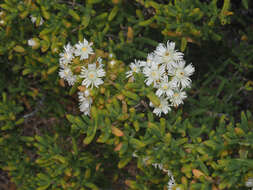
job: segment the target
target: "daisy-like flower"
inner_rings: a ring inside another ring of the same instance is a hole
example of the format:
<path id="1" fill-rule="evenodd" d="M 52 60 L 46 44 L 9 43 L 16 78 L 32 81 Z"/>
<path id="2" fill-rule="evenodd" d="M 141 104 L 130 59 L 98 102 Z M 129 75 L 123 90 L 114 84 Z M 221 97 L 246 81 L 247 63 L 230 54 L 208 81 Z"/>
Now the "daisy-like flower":
<path id="1" fill-rule="evenodd" d="M 167 185 L 167 189 L 169 190 L 173 190 L 173 189 L 176 184 L 174 177 L 174 176 L 171 175 L 170 177 L 172 178 L 170 179 Z"/>
<path id="2" fill-rule="evenodd" d="M 85 101 L 85 98 L 89 97 L 90 94 L 88 89 L 86 89 L 86 90 L 82 92 L 78 92 L 78 97 L 80 102 Z"/>
<path id="3" fill-rule="evenodd" d="M 160 97 L 161 96 L 165 94 L 168 98 L 169 97 L 173 96 L 174 93 L 173 88 L 174 90 L 177 86 L 175 82 L 174 84 L 171 80 L 169 83 L 168 78 L 168 76 L 164 76 L 161 80 L 160 84 L 158 86 L 158 90 L 156 91 L 156 95 Z"/>
<path id="4" fill-rule="evenodd" d="M 195 70 L 191 63 L 185 67 L 185 61 L 182 60 L 178 62 L 173 64 L 173 66 L 168 70 L 168 74 L 171 76 L 173 76 L 172 81 L 176 83 L 177 83 L 178 87 L 182 86 L 181 87 L 183 88 L 190 87 L 191 83 L 191 79 L 188 77 L 191 76 L 194 72 Z"/>
<path id="5" fill-rule="evenodd" d="M 90 113 L 90 111 L 91 105 L 93 101 L 91 97 L 89 97 L 89 92 L 90 91 L 86 90 L 83 92 L 78 92 L 79 103 L 79 107 L 80 111 L 84 113 L 85 115 L 89 115 Z"/>
<path id="6" fill-rule="evenodd" d="M 147 60 L 146 61 L 142 61 L 141 60 L 140 65 L 144 67 L 146 66 L 150 67 L 152 65 L 150 64 L 154 62 L 158 64 L 162 63 L 161 59 L 160 58 L 160 57 L 153 53 L 149 53 L 147 57 Z"/>
<path id="7" fill-rule="evenodd" d="M 181 90 L 176 90 L 173 95 L 173 96 L 170 97 L 170 101 L 172 105 L 172 106 L 177 107 L 181 104 L 183 104 L 183 101 L 186 97 L 187 99 L 187 96 L 185 92 Z"/>
<path id="8" fill-rule="evenodd" d="M 163 97 L 160 97 L 160 105 L 157 107 L 154 106 L 152 102 L 150 102 L 150 106 L 153 107 L 154 107 L 153 113 L 154 113 L 158 116 L 160 117 L 162 113 L 167 114 L 170 110 L 171 112 L 170 104 L 169 106 L 168 100 L 168 96 L 167 98 Z"/>
<path id="9" fill-rule="evenodd" d="M 140 66 L 141 62 L 136 60 L 135 60 L 133 64 L 133 61 L 130 65 L 131 70 L 127 72 L 126 71 L 127 78 L 132 77 L 133 77 L 133 73 L 139 73 L 141 70 L 141 64 Z"/>
<path id="10" fill-rule="evenodd" d="M 71 62 L 71 60 L 74 58 L 73 53 L 74 49 L 69 43 L 65 46 L 64 47 L 64 52 L 62 53 L 60 53 L 60 64 L 61 66 L 66 65 Z"/>
<path id="11" fill-rule="evenodd" d="M 0 24 L 2 25 L 6 23 L 5 22 L 4 20 L 0 20 Z"/>
<path id="12" fill-rule="evenodd" d="M 82 66 L 81 73 L 80 77 L 85 79 L 82 81 L 82 85 L 86 86 L 86 88 L 89 88 L 91 85 L 91 89 L 93 86 L 97 87 L 105 82 L 100 78 L 103 77 L 104 77 L 106 73 L 105 72 L 103 68 L 102 64 L 99 64 L 98 69 L 96 63 L 92 63 L 94 64 L 88 64 L 88 70 L 86 67 Z"/>
<path id="13" fill-rule="evenodd" d="M 84 38 L 83 42 L 79 42 L 79 43 L 75 45 L 75 49 L 76 48 L 74 52 L 76 56 L 80 56 L 80 60 L 83 60 L 88 58 L 89 56 L 89 54 L 93 54 L 94 53 L 92 48 L 91 47 L 93 43 L 90 43 Z"/>
<path id="14" fill-rule="evenodd" d="M 85 97 L 85 100 L 79 103 L 79 107 L 80 111 L 84 113 L 85 115 L 89 115 L 90 113 L 91 106 L 92 102 L 92 98 L 91 97 L 87 97 L 86 99 Z"/>
<path id="15" fill-rule="evenodd" d="M 60 69 L 59 74 L 60 78 L 62 78 L 67 81 L 70 86 L 74 85 L 74 84 L 76 81 L 76 77 L 68 66 L 65 66 Z"/>
<path id="16" fill-rule="evenodd" d="M 157 85 L 157 82 L 159 82 L 165 73 L 165 66 L 163 65 L 159 66 L 156 62 L 152 62 L 150 66 L 145 66 L 143 70 L 144 75 L 147 77 L 145 81 L 148 86 L 149 86 L 153 83 L 154 83 L 154 87 L 158 86 Z"/>
<path id="17" fill-rule="evenodd" d="M 90 110 L 92 102 L 92 101 L 91 97 L 87 97 L 89 98 L 86 98 L 86 100 L 80 103 L 79 102 L 79 107 L 80 111 L 84 113 L 84 115 L 89 115 L 90 114 Z"/>
<path id="18" fill-rule="evenodd" d="M 179 61 L 183 59 L 183 53 L 179 52 L 176 50 L 175 49 L 175 43 L 173 42 L 169 42 L 168 40 L 167 45 L 163 44 L 160 43 L 157 47 L 155 51 L 155 54 L 159 56 L 161 59 L 162 63 L 166 64 L 167 66 L 168 69 L 172 63 Z"/>

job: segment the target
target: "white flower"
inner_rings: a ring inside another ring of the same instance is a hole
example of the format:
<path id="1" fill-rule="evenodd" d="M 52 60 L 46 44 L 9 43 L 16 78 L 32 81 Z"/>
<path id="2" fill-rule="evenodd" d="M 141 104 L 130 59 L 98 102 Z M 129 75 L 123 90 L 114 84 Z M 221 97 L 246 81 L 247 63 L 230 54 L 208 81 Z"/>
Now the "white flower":
<path id="1" fill-rule="evenodd" d="M 6 22 L 4 20 L 0 20 L 0 24 L 2 25 Z"/>
<path id="2" fill-rule="evenodd" d="M 91 97 L 89 97 L 89 90 L 85 90 L 84 92 L 78 92 L 79 103 L 79 107 L 80 111 L 84 113 L 85 115 L 89 115 L 90 113 L 90 111 L 91 105 L 93 101 Z"/>
<path id="3" fill-rule="evenodd" d="M 72 46 L 68 43 L 65 47 L 64 45 L 64 52 L 62 53 L 60 53 L 60 62 L 61 66 L 68 65 L 66 64 L 70 63 L 73 58 L 74 58 L 73 53 L 74 50 Z"/>
<path id="4" fill-rule="evenodd" d="M 248 178 L 248 179 L 245 183 L 246 187 L 252 187 L 253 189 L 253 178 Z"/>
<path id="5" fill-rule="evenodd" d="M 32 22 L 32 23 L 36 23 L 37 19 L 37 18 L 31 15 L 30 17 Z M 41 17 L 40 16 L 40 21 L 39 26 L 41 26 L 44 22 L 43 18 Z"/>
<path id="6" fill-rule="evenodd" d="M 173 188 L 176 184 L 175 180 L 173 176 L 171 176 L 171 178 L 168 183 L 167 186 L 168 190 L 173 190 Z"/>
<path id="7" fill-rule="evenodd" d="M 190 64 L 189 65 L 185 67 L 185 60 L 184 62 L 183 60 L 176 63 L 174 63 L 172 67 L 168 70 L 168 74 L 171 76 L 173 76 L 172 81 L 176 83 L 177 83 L 178 87 L 182 86 L 181 87 L 183 88 L 190 87 L 191 83 L 191 79 L 188 77 L 191 76 L 194 72 L 195 70 L 193 66 Z"/>
<path id="8" fill-rule="evenodd" d="M 37 19 L 37 18 L 31 15 L 30 17 L 33 24 L 34 23 L 35 23 Z"/>
<path id="9" fill-rule="evenodd" d="M 144 67 L 146 66 L 150 67 L 153 62 L 157 63 L 158 64 L 162 63 L 161 59 L 157 55 L 153 53 L 149 53 L 147 57 L 147 60 L 145 61 L 141 61 L 140 65 Z"/>
<path id="10" fill-rule="evenodd" d="M 4 15 L 4 12 L 2 11 L 0 11 L 0 17 Z"/>
<path id="11" fill-rule="evenodd" d="M 133 77 L 133 73 L 139 73 L 141 70 L 140 61 L 136 61 L 136 59 L 134 63 L 132 62 L 130 65 L 131 70 L 127 72 L 126 71 L 127 78 L 132 77 Z"/>
<path id="12" fill-rule="evenodd" d="M 89 97 L 90 93 L 89 90 L 86 89 L 86 90 L 82 92 L 78 92 L 78 97 L 80 102 L 83 101 L 85 101 L 85 98 Z"/>
<path id="13" fill-rule="evenodd" d="M 144 67 L 143 72 L 146 77 L 147 77 L 145 81 L 148 86 L 150 86 L 153 82 L 155 87 L 156 85 L 157 87 L 157 82 L 159 82 L 163 76 L 165 72 L 165 66 L 163 65 L 159 66 L 157 63 L 153 62 L 152 62 L 150 67 L 148 66 Z"/>
<path id="14" fill-rule="evenodd" d="M 111 60 L 110 63 L 111 66 L 115 65 L 116 61 L 115 63 L 115 60 Z"/>
<path id="15" fill-rule="evenodd" d="M 176 50 L 175 49 L 175 43 L 173 42 L 169 42 L 168 40 L 167 45 L 163 44 L 160 43 L 157 47 L 155 51 L 155 55 L 156 53 L 161 59 L 163 63 L 167 65 L 167 68 L 169 68 L 172 63 L 179 61 L 183 59 L 183 53 L 179 52 Z"/>
<path id="16" fill-rule="evenodd" d="M 152 166 L 157 169 L 163 170 L 163 165 L 160 163 L 153 163 Z"/>
<path id="17" fill-rule="evenodd" d="M 97 58 L 97 62 L 100 66 L 101 64 L 101 67 L 105 66 L 102 64 L 102 58 L 100 57 Z"/>
<path id="18" fill-rule="evenodd" d="M 150 102 L 150 106 L 153 107 L 154 107 L 153 113 L 154 113 L 158 116 L 160 117 L 162 113 L 167 114 L 170 110 L 171 112 L 171 109 L 168 102 L 168 96 L 167 98 L 163 97 L 160 97 L 160 105 L 157 107 L 156 107 L 151 103 L 153 102 Z"/>
<path id="19" fill-rule="evenodd" d="M 61 68 L 59 72 L 60 79 L 61 78 L 62 78 L 68 82 L 68 84 L 72 86 L 76 81 L 76 76 L 74 75 L 73 74 L 71 70 L 68 66 L 65 66 Z"/>
<path id="20" fill-rule="evenodd" d="M 93 54 L 93 49 L 91 48 L 92 44 L 93 43 L 90 43 L 84 38 L 83 42 L 79 42 L 79 43 L 75 45 L 76 48 L 74 52 L 76 56 L 80 56 L 80 60 L 88 59 L 89 55 L 89 54 Z"/>
<path id="21" fill-rule="evenodd" d="M 81 102 L 79 105 L 79 107 L 80 111 L 84 113 L 84 115 L 89 115 L 90 114 L 90 110 L 92 102 L 92 98 L 90 97 L 86 98 L 86 101 Z"/>
<path id="22" fill-rule="evenodd" d="M 183 104 L 183 101 L 186 97 L 187 99 L 187 96 L 185 92 L 181 90 L 176 90 L 173 95 L 173 96 L 170 97 L 170 101 L 172 105 L 172 106 L 176 107 L 181 104 Z"/>
<path id="23" fill-rule="evenodd" d="M 165 95 L 169 97 L 173 96 L 174 92 L 173 89 L 177 88 L 176 87 L 176 83 L 173 83 L 171 80 L 169 83 L 168 78 L 168 76 L 164 76 L 161 80 L 161 81 L 158 86 L 158 90 L 156 91 L 156 95 L 160 97 L 161 96 L 164 94 L 167 94 Z"/>
<path id="24" fill-rule="evenodd" d="M 100 78 L 105 76 L 105 72 L 100 63 L 97 69 L 96 63 L 92 63 L 94 64 L 88 64 L 88 69 L 85 68 L 87 67 L 82 66 L 81 73 L 80 77 L 85 79 L 82 81 L 82 85 L 86 86 L 86 88 L 89 88 L 90 85 L 92 89 L 93 87 L 93 86 L 97 87 L 105 82 Z"/>
<path id="25" fill-rule="evenodd" d="M 35 40 L 33 39 L 29 39 L 28 41 L 28 45 L 32 47 L 35 47 L 37 44 Z"/>

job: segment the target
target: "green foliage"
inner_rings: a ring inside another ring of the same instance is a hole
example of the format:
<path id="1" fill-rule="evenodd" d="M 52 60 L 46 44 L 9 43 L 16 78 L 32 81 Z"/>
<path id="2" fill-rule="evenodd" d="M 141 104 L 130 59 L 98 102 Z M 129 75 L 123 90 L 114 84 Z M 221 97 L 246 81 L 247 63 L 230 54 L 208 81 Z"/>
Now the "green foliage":
<path id="1" fill-rule="evenodd" d="M 153 167 L 153 163 L 160 163 L 174 175 L 178 187 L 182 189 L 210 190 L 221 189 L 244 190 L 247 179 L 253 176 L 253 140 L 252 63 L 253 59 L 252 4 L 249 0 L 238 1 L 196 0 L 107 0 L 66 1 L 50 0 L 5 0 L 0 2 L 0 49 L 0 90 L 1 94 L 0 109 L 0 168 L 6 171 L 18 189 L 54 190 L 119 189 L 166 189 L 170 177 L 164 172 Z M 159 118 L 155 116 L 147 105 L 150 101 L 155 105 L 159 105 L 160 101 L 149 87 L 144 86 L 144 76 L 136 74 L 134 83 L 125 76 L 129 63 L 135 59 L 145 59 L 148 52 L 152 51 L 157 44 L 168 40 L 175 41 L 179 49 L 185 52 L 185 60 L 192 62 L 196 69 L 191 90 L 188 91 L 188 98 L 184 105 Z M 58 77 L 59 63 L 59 54 L 67 42 L 76 43 L 85 37 L 93 42 L 96 54 L 103 58 L 107 74 L 106 82 L 98 89 L 93 89 L 92 94 L 96 98 L 91 109 L 91 116 L 85 116 L 79 113 L 76 92 L 80 86 L 69 87 Z M 37 44 L 31 47 L 28 43 L 28 39 L 33 39 Z M 35 23 L 31 23 L 31 16 L 36 17 Z M 111 59 L 115 61 L 114 67 L 110 63 Z M 114 54 L 112 59 L 108 54 Z"/>

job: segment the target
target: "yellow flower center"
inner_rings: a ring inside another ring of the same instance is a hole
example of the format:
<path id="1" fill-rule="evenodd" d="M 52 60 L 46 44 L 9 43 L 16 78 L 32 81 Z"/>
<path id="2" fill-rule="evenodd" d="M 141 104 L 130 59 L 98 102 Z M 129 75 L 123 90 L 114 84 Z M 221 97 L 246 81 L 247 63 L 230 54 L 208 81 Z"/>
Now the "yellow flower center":
<path id="1" fill-rule="evenodd" d="M 180 95 L 178 93 L 174 93 L 174 97 L 176 97 Z"/>
<path id="2" fill-rule="evenodd" d="M 69 72 L 66 70 L 64 72 L 65 75 L 68 75 Z"/>
<path id="3" fill-rule="evenodd" d="M 64 55 L 64 58 L 67 58 L 68 56 L 66 52 Z"/>
<path id="4" fill-rule="evenodd" d="M 93 80 L 93 78 L 94 80 L 96 76 L 95 72 L 90 72 L 88 75 L 89 79 Z"/>
<path id="5" fill-rule="evenodd" d="M 83 47 L 82 50 L 84 53 L 87 49 L 87 47 Z"/>
<path id="6" fill-rule="evenodd" d="M 133 67 L 133 71 L 136 72 L 137 72 L 137 67 Z"/>
<path id="7" fill-rule="evenodd" d="M 185 74 L 183 70 L 181 69 L 179 69 L 176 71 L 176 75 L 180 78 L 184 77 Z"/>
<path id="8" fill-rule="evenodd" d="M 181 71 L 179 74 L 182 76 L 184 76 L 184 72 Z"/>
<path id="9" fill-rule="evenodd" d="M 166 84 L 165 84 L 161 87 L 165 90 L 169 89 L 168 88 L 168 85 Z"/>
<path id="10" fill-rule="evenodd" d="M 157 77 L 157 73 L 154 71 L 152 71 L 151 74 L 152 77 L 155 78 Z"/>
<path id="11" fill-rule="evenodd" d="M 166 50 L 165 56 L 169 56 L 171 54 L 167 51 Z"/>

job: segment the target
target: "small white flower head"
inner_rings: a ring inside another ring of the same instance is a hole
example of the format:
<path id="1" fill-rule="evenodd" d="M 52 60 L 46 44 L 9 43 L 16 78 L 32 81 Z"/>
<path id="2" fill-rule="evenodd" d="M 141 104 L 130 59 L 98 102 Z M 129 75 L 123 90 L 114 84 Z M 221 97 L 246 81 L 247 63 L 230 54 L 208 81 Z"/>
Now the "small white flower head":
<path id="1" fill-rule="evenodd" d="M 185 61 L 182 60 L 178 62 L 173 64 L 173 66 L 168 70 L 168 74 L 173 77 L 172 80 L 173 82 L 177 83 L 178 87 L 184 88 L 192 86 L 191 85 L 191 79 L 188 77 L 191 76 L 194 72 L 195 70 L 191 63 L 185 67 Z"/>
<path id="2" fill-rule="evenodd" d="M 168 81 L 168 76 L 164 76 L 161 80 L 161 81 L 158 86 L 158 90 L 156 91 L 156 95 L 160 97 L 160 96 L 165 95 L 168 97 L 172 97 L 174 93 L 173 89 L 176 89 L 177 86 L 176 83 L 172 82 L 173 81 Z"/>
<path id="3" fill-rule="evenodd" d="M 247 187 L 249 187 L 253 188 L 253 178 L 248 178 L 248 179 L 245 183 L 246 188 Z"/>
<path id="4" fill-rule="evenodd" d="M 137 151 L 134 151 L 132 154 L 132 156 L 138 158 Z"/>
<path id="5" fill-rule="evenodd" d="M 4 20 L 0 20 L 0 24 L 3 25 L 5 24 L 5 21 Z"/>
<path id="6" fill-rule="evenodd" d="M 28 45 L 32 47 L 33 47 L 37 46 L 37 42 L 33 39 L 29 39 L 28 41 Z"/>
<path id="7" fill-rule="evenodd" d="M 65 47 L 64 45 L 64 49 L 63 53 L 60 53 L 60 64 L 61 66 L 66 65 L 70 63 L 74 57 L 73 54 L 74 48 L 68 43 Z"/>
<path id="8" fill-rule="evenodd" d="M 34 23 L 35 23 L 37 19 L 37 18 L 31 15 L 30 17 L 33 24 Z"/>
<path id="9" fill-rule="evenodd" d="M 79 103 L 79 107 L 81 112 L 82 112 L 86 115 L 89 115 L 90 113 L 91 106 L 92 102 L 92 98 L 90 97 L 86 98 L 85 99 L 85 100 Z"/>
<path id="10" fill-rule="evenodd" d="M 59 74 L 60 78 L 62 78 L 67 81 L 70 86 L 74 85 L 74 84 L 76 81 L 76 77 L 68 66 L 65 66 L 60 69 Z"/>
<path id="11" fill-rule="evenodd" d="M 171 176 L 171 178 L 168 183 L 167 186 L 168 190 L 173 190 L 173 189 L 176 184 L 175 180 L 173 176 Z"/>
<path id="12" fill-rule="evenodd" d="M 93 101 L 91 97 L 89 97 L 89 90 L 85 90 L 84 92 L 78 92 L 79 103 L 79 107 L 80 111 L 84 113 L 85 115 L 89 115 L 90 113 L 90 111 L 91 105 Z"/>
<path id="13" fill-rule="evenodd" d="M 102 64 L 102 58 L 100 57 L 97 58 L 97 62 L 100 66 L 101 64 L 101 67 L 105 66 Z"/>
<path id="14" fill-rule="evenodd" d="M 76 56 L 80 56 L 80 60 L 88 59 L 89 55 L 89 54 L 93 54 L 94 53 L 92 48 L 90 47 L 94 44 L 92 43 L 90 43 L 84 38 L 83 42 L 79 42 L 79 43 L 75 45 L 75 49 L 76 48 L 74 52 Z"/>
<path id="15" fill-rule="evenodd" d="M 160 105 L 157 107 L 156 107 L 151 103 L 153 102 L 150 102 L 150 106 L 153 107 L 154 107 L 153 113 L 154 113 L 158 116 L 160 117 L 162 113 L 166 114 L 170 111 L 171 111 L 170 105 L 169 105 L 168 101 L 168 97 L 164 98 L 166 97 L 160 97 Z"/>
<path id="16" fill-rule="evenodd" d="M 149 68 L 154 61 L 156 63 L 159 64 L 163 62 L 161 60 L 160 57 L 153 53 L 149 53 L 147 57 L 147 60 L 145 61 L 141 61 L 141 64 L 139 64 L 143 67 L 148 66 Z"/>
<path id="17" fill-rule="evenodd" d="M 103 77 L 104 77 L 106 73 L 105 72 L 103 68 L 102 64 L 99 64 L 98 69 L 96 63 L 92 63 L 94 64 L 88 64 L 88 69 L 84 66 L 82 66 L 81 73 L 80 77 L 85 79 L 82 81 L 82 85 L 86 86 L 86 88 L 89 88 L 91 86 L 92 89 L 94 85 L 97 88 L 99 88 L 97 87 L 105 82 L 100 78 Z"/>
<path id="18" fill-rule="evenodd" d="M 159 66 L 156 62 L 152 62 L 151 65 L 152 66 L 145 66 L 143 70 L 143 74 L 147 77 L 145 81 L 148 86 L 150 86 L 153 82 L 154 86 L 155 87 L 156 87 L 158 82 L 159 82 L 165 73 L 165 66 L 163 65 Z"/>
<path id="19" fill-rule="evenodd" d="M 173 96 L 170 97 L 170 101 L 172 105 L 172 106 L 177 107 L 181 104 L 183 104 L 183 101 L 186 97 L 187 99 L 187 96 L 185 92 L 181 90 L 178 90 L 174 91 L 174 92 Z"/>
<path id="20" fill-rule="evenodd" d="M 173 42 L 169 42 L 168 40 L 167 45 L 163 44 L 160 43 L 157 47 L 155 51 L 155 54 L 159 56 L 161 59 L 162 63 L 166 64 L 167 66 L 168 69 L 172 63 L 179 61 L 183 59 L 183 53 L 179 52 L 176 50 L 175 49 L 175 43 Z"/>
<path id="21" fill-rule="evenodd" d="M 127 72 L 126 71 L 127 78 L 132 77 L 133 77 L 133 73 L 139 73 L 141 70 L 141 64 L 140 66 L 141 62 L 136 60 L 135 60 L 133 64 L 133 61 L 130 65 L 131 70 Z"/>
<path id="22" fill-rule="evenodd" d="M 86 90 L 82 92 L 78 92 L 78 97 L 80 102 L 85 101 L 85 98 L 89 97 L 90 93 L 88 89 L 86 89 Z"/>
<path id="23" fill-rule="evenodd" d="M 115 60 L 112 60 L 109 62 L 111 66 L 114 66 L 116 62 Z"/>
<path id="24" fill-rule="evenodd" d="M 112 58 L 110 59 L 114 58 L 114 54 L 112 53 L 110 53 L 109 56 L 109 58 Z"/>
<path id="25" fill-rule="evenodd" d="M 0 11 L 0 16 L 1 18 L 4 14 L 4 12 L 2 11 Z"/>
<path id="26" fill-rule="evenodd" d="M 161 169 L 163 169 L 163 165 L 160 163 L 153 163 L 152 166 L 156 168 L 157 169 L 163 170 Z"/>
<path id="27" fill-rule="evenodd" d="M 34 23 L 35 24 L 37 20 L 37 18 L 31 15 L 30 17 L 33 24 Z M 43 18 L 41 17 L 40 16 L 40 21 L 39 26 L 41 26 L 44 22 Z"/>

